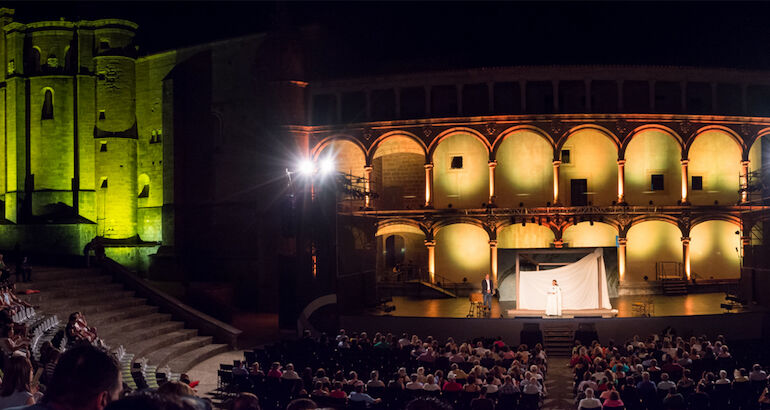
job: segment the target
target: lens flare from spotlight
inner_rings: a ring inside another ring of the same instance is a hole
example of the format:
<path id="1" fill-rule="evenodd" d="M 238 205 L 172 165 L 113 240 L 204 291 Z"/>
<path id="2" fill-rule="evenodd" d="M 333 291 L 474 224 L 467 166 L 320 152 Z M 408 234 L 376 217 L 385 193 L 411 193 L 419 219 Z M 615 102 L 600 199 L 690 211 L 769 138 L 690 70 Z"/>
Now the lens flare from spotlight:
<path id="1" fill-rule="evenodd" d="M 326 158 L 321 159 L 320 163 L 320 167 L 319 167 L 321 174 L 326 175 L 327 175 L 333 172 L 335 168 L 334 160 L 328 157 Z"/>
<path id="2" fill-rule="evenodd" d="M 298 169 L 297 169 L 300 174 L 308 176 L 312 174 L 314 171 L 314 165 L 312 161 L 308 159 L 304 159 L 299 162 Z"/>

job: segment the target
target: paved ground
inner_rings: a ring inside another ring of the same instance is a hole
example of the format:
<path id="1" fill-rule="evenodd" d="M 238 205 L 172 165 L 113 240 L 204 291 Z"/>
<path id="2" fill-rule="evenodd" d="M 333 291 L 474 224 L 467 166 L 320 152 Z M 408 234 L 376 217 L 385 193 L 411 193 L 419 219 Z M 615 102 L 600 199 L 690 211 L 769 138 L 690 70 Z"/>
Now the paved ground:
<path id="1" fill-rule="evenodd" d="M 192 381 L 198 380 L 201 383 L 196 387 L 199 397 L 211 397 L 207 394 L 217 388 L 217 373 L 220 364 L 232 364 L 234 360 L 243 360 L 243 350 L 234 350 L 219 354 L 204 361 L 196 365 L 187 373 Z"/>
<path id="2" fill-rule="evenodd" d="M 573 384 L 572 369 L 568 367 L 568 359 L 559 357 L 555 358 L 552 357 L 548 359 L 549 365 L 546 381 L 547 395 L 544 401 L 543 409 L 556 410 L 575 410 L 572 391 Z"/>

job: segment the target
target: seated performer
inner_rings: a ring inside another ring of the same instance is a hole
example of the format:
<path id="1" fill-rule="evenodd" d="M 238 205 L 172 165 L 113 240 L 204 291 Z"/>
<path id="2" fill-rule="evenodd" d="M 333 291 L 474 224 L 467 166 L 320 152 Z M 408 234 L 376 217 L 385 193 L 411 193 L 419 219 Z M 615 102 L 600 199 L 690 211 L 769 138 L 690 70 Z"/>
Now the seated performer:
<path id="1" fill-rule="evenodd" d="M 562 297 L 560 288 L 555 278 L 552 282 L 552 286 L 548 292 L 546 307 L 546 312 L 545 312 L 547 316 L 561 316 L 562 312 Z"/>

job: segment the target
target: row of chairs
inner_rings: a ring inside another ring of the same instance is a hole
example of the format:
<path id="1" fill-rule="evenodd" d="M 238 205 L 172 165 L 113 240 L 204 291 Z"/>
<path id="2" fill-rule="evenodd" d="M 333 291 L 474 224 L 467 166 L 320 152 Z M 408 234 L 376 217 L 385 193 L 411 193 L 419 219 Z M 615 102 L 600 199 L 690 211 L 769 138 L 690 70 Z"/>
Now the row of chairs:
<path id="1" fill-rule="evenodd" d="M 31 337 L 31 347 L 33 356 L 36 360 L 40 360 L 40 347 L 45 340 L 42 340 L 53 336 L 52 330 L 57 330 L 60 323 L 58 317 L 55 315 L 46 317 L 43 319 L 38 321 L 32 326 Z"/>
<path id="2" fill-rule="evenodd" d="M 34 318 L 36 315 L 35 309 L 31 307 L 25 307 L 13 315 L 12 318 L 15 323 L 26 323 L 30 320 Z"/>

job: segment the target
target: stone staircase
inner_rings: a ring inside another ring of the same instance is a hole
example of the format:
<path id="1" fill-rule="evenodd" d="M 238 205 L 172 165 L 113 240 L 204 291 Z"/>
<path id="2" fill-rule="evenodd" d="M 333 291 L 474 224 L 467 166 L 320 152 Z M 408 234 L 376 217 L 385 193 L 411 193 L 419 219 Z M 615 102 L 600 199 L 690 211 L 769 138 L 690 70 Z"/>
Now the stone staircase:
<path id="1" fill-rule="evenodd" d="M 171 321 L 171 314 L 159 313 L 157 307 L 149 305 L 146 299 L 135 296 L 133 291 L 125 290 L 122 284 L 111 282 L 111 277 L 101 274 L 99 269 L 47 267 L 33 267 L 32 283 L 17 283 L 17 291 L 31 289 L 40 290 L 40 293 L 21 296 L 30 303 L 39 306 L 41 311 L 57 315 L 65 324 L 71 312 L 80 311 L 84 313 L 90 326 L 96 327 L 100 337 L 111 347 L 124 346 L 127 352 L 133 354 L 136 362 L 145 356 L 150 364 L 161 368 L 168 365 L 174 373 L 186 372 L 198 363 L 230 349 L 227 344 L 214 344 L 211 336 L 199 336 L 196 329 L 185 329 L 183 322 Z"/>
<path id="2" fill-rule="evenodd" d="M 554 325 L 552 326 L 545 325 L 543 328 L 543 346 L 549 357 L 570 357 L 572 347 L 574 343 L 574 333 L 573 329 L 567 326 Z"/>
<path id="3" fill-rule="evenodd" d="M 686 295 L 688 292 L 687 286 L 688 284 L 687 280 L 675 279 L 664 279 L 662 281 L 663 295 Z"/>

